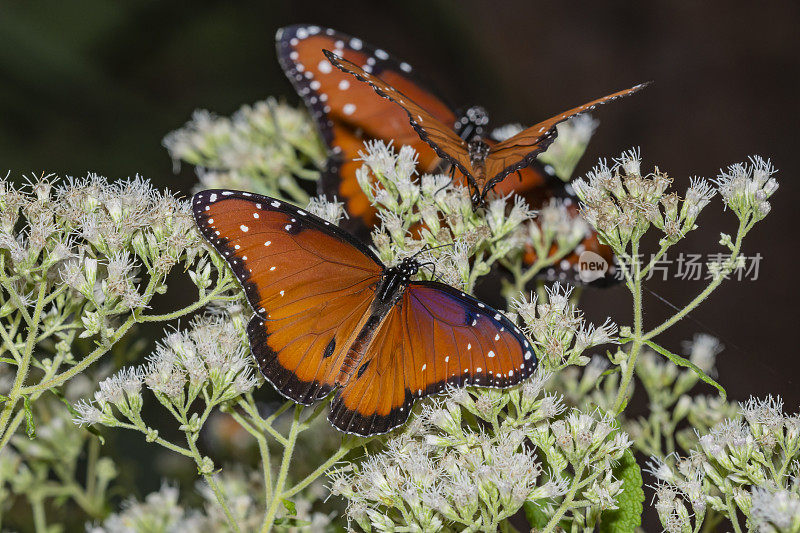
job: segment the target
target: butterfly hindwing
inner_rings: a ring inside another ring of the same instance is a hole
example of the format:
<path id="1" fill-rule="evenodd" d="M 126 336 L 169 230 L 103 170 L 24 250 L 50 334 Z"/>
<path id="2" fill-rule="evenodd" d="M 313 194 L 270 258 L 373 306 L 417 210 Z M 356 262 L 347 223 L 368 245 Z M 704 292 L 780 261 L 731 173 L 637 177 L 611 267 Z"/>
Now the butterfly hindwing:
<path id="1" fill-rule="evenodd" d="M 330 421 L 341 430 L 362 435 L 386 432 L 404 423 L 416 399 L 443 391 L 448 385 L 458 387 L 469 385 L 497 387 L 512 386 L 529 376 L 536 368 L 536 358 L 529 342 L 519 328 L 501 313 L 466 294 L 438 282 L 412 282 L 378 327 L 370 344 L 366 347 L 363 362 L 347 384 L 337 392 L 331 405 Z"/>
<path id="2" fill-rule="evenodd" d="M 355 334 L 360 328 L 374 297 L 375 287 L 383 271 L 383 266 L 371 252 L 351 236 L 334 225 L 282 201 L 245 192 L 210 190 L 194 195 L 193 212 L 199 228 L 205 237 L 229 263 L 255 313 L 247 328 L 253 354 L 266 378 L 285 396 L 297 402 L 307 404 L 323 397 L 335 386 L 339 369 Z"/>

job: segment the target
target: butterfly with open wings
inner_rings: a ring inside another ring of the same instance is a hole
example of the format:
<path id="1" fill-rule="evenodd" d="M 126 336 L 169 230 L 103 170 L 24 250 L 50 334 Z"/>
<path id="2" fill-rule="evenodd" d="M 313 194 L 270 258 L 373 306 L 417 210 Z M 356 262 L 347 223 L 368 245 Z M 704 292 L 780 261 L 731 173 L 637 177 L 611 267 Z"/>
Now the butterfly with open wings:
<path id="1" fill-rule="evenodd" d="M 208 189 L 193 196 L 192 211 L 201 234 L 229 263 L 255 313 L 246 327 L 252 352 L 265 378 L 285 397 L 307 406 L 333 393 L 329 421 L 341 431 L 362 435 L 385 433 L 405 422 L 416 399 L 443 391 L 448 386 L 509 387 L 532 374 L 537 363 L 532 344 L 512 321 L 482 302 L 441 282 L 411 280 L 421 265 L 413 258 L 406 258 L 397 266 L 387 267 L 359 239 L 335 225 L 281 200 L 246 192 Z"/>

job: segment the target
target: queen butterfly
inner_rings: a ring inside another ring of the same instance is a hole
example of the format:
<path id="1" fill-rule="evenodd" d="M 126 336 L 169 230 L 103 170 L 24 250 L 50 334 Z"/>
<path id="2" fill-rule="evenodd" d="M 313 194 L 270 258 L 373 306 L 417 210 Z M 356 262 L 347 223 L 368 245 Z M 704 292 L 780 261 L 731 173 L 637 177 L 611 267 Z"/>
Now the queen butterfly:
<path id="1" fill-rule="evenodd" d="M 376 212 L 361 189 L 356 178 L 356 171 L 362 164 L 357 160 L 366 140 L 379 139 L 412 146 L 418 154 L 418 168 L 420 172 L 434 172 L 442 162 L 434 150 L 416 134 L 403 109 L 375 95 L 367 85 L 352 82 L 352 75 L 333 67 L 323 54 L 322 49 L 334 49 L 339 55 L 381 77 L 422 105 L 443 124 L 452 124 L 457 134 L 466 139 L 488 132 L 488 116 L 482 108 L 475 106 L 458 115 L 441 97 L 430 90 L 411 65 L 357 38 L 326 28 L 310 25 L 294 25 L 280 29 L 276 36 L 276 46 L 279 63 L 308 108 L 323 139 L 330 149 L 330 155 L 320 181 L 320 193 L 344 199 L 351 222 L 344 222 L 353 231 L 362 235 L 377 222 Z M 563 187 L 562 182 L 547 172 L 543 166 L 535 165 L 519 172 L 519 182 L 501 184 L 495 189 L 500 194 L 530 192 L 528 200 L 534 208 L 549 194 L 543 191 Z"/>
<path id="2" fill-rule="evenodd" d="M 607 95 L 566 111 L 528 128 L 503 141 L 489 144 L 479 129 L 466 138 L 460 136 L 425 108 L 425 104 L 417 102 L 387 81 L 326 49 L 322 51 L 330 62 L 339 69 L 370 85 L 377 94 L 395 103 L 406 112 L 410 123 L 421 139 L 430 145 L 439 156 L 449 162 L 464 175 L 475 190 L 474 202 L 477 207 L 483 205 L 488 193 L 509 174 L 530 165 L 538 154 L 546 150 L 556 137 L 558 124 L 576 115 L 592 110 L 599 105 L 633 94 L 649 84 L 645 83 Z M 481 115 L 479 125 L 484 122 Z"/>
<path id="3" fill-rule="evenodd" d="M 537 361 L 531 345 L 520 329 L 500 312 L 461 291 L 436 281 L 410 281 L 421 265 L 412 257 L 404 259 L 398 266 L 387 268 L 367 246 L 339 227 L 280 200 L 251 193 L 226 190 L 206 190 L 195 195 L 192 201 L 194 218 L 204 238 L 227 260 L 255 313 L 246 327 L 252 352 L 265 378 L 285 397 L 308 406 L 335 391 L 328 420 L 341 431 L 362 435 L 382 434 L 406 422 L 415 399 L 440 392 L 448 385 L 506 387 L 519 383 L 534 371 Z"/>

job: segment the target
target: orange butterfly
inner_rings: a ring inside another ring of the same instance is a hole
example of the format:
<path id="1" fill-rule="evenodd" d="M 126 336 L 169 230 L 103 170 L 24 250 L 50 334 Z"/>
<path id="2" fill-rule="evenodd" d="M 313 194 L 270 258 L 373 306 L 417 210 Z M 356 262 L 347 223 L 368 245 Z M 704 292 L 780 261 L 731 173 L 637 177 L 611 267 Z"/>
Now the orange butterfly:
<path id="1" fill-rule="evenodd" d="M 395 103 L 405 111 L 411 126 L 417 133 L 437 154 L 465 176 L 474 190 L 473 203 L 476 207 L 484 205 L 488 193 L 509 174 L 530 165 L 538 154 L 546 150 L 556 137 L 558 124 L 576 115 L 593 109 L 597 106 L 632 94 L 644 88 L 647 84 L 640 84 L 589 102 L 534 125 L 501 142 L 490 144 L 480 132 L 466 139 L 455 133 L 451 127 L 441 122 L 438 117 L 412 98 L 379 77 L 328 50 L 322 51 L 331 63 L 342 71 L 352 74 L 358 80 L 369 84 L 378 95 Z"/>
<path id="2" fill-rule="evenodd" d="M 307 406 L 335 391 L 328 420 L 340 430 L 361 435 L 384 433 L 406 422 L 416 399 L 443 391 L 447 385 L 506 387 L 519 383 L 535 370 L 537 362 L 532 345 L 519 328 L 504 315 L 476 299 L 441 282 L 410 280 L 420 267 L 415 258 L 406 258 L 399 266 L 387 268 L 366 245 L 337 226 L 282 201 L 246 192 L 208 189 L 193 196 L 193 215 L 204 238 L 228 261 L 255 313 L 247 326 L 251 350 L 265 378 L 285 397 Z"/>

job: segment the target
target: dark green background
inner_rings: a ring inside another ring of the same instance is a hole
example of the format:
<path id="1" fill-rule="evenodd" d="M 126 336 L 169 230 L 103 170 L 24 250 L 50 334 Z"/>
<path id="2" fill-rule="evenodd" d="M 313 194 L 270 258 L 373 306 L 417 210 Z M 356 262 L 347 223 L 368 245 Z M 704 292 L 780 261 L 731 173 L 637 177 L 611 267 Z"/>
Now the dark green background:
<path id="1" fill-rule="evenodd" d="M 600 109 L 601 126 L 578 171 L 585 173 L 599 156 L 612 156 L 632 146 L 641 146 L 645 168 L 660 165 L 685 189 L 690 175 L 714 177 L 718 169 L 757 153 L 771 158 L 782 173 L 772 212 L 746 242 L 746 253 L 760 252 L 764 256 L 758 281 L 729 282 L 688 320 L 669 332 L 664 343 L 675 350 L 697 330 L 719 335 L 728 348 L 719 358 L 720 379 L 735 399 L 780 392 L 794 412 L 800 402 L 797 341 L 798 219 L 798 105 L 800 66 L 800 9 L 797 2 L 485 2 L 470 1 L 344 2 L 171 2 L 47 1 L 0 2 L 0 166 L 15 175 L 45 171 L 79 176 L 91 170 L 115 179 L 140 173 L 160 186 L 188 192 L 195 180 L 189 168 L 174 176 L 170 160 L 160 144 L 163 134 L 182 125 L 199 106 L 225 115 L 248 103 L 273 95 L 298 101 L 275 61 L 273 39 L 277 27 L 296 22 L 316 23 L 360 36 L 417 66 L 449 100 L 462 105 L 482 103 L 497 121 L 531 123 L 592 98 L 649 79 L 656 83 L 639 95 Z M 701 229 L 685 241 L 683 251 L 700 252 L 715 246 L 719 231 L 735 231 L 735 219 L 716 202 L 703 213 Z M 584 306 L 590 319 L 601 322 L 609 314 L 625 322 L 630 304 L 624 289 L 587 292 Z M 661 296 L 680 306 L 702 287 L 699 283 L 671 280 L 650 285 Z M 668 315 L 669 308 L 651 296 L 645 300 L 649 325 Z"/>

